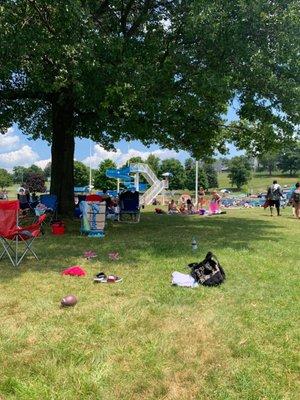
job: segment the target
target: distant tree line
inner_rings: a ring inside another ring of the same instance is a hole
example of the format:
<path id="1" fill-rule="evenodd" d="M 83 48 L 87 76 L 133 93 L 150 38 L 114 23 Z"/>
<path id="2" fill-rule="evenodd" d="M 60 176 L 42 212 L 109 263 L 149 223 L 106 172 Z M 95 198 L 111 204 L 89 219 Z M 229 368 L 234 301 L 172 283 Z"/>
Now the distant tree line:
<path id="1" fill-rule="evenodd" d="M 195 161 L 191 157 L 185 161 L 184 165 L 178 160 L 173 158 L 162 160 L 154 155 L 152 153 L 145 161 L 140 157 L 131 157 L 123 167 L 130 163 L 134 163 L 143 162 L 148 164 L 158 178 L 162 179 L 162 174 L 168 172 L 172 174 L 169 186 L 171 190 L 182 189 L 195 190 Z M 116 180 L 106 177 L 106 170 L 112 168 L 117 168 L 116 163 L 110 159 L 106 159 L 101 162 L 97 169 L 92 170 L 92 178 L 94 189 L 111 189 L 116 187 Z M 210 188 L 218 186 L 217 173 L 211 164 L 202 164 L 199 168 L 198 183 L 198 187 Z M 75 178 L 75 185 L 84 186 L 88 184 L 89 178 L 89 172 L 87 167 L 81 162 L 75 162 L 74 176 Z M 142 176 L 140 181 L 145 182 Z"/>
<path id="2" fill-rule="evenodd" d="M 20 166 L 14 167 L 12 173 L 9 173 L 6 169 L 0 168 L 0 184 L 1 190 L 13 184 L 19 184 L 19 185 L 29 189 L 30 192 L 38 192 L 42 193 L 46 191 L 45 180 L 46 182 L 46 171 L 35 165 L 33 165 L 27 168 Z"/>
<path id="3" fill-rule="evenodd" d="M 195 190 L 195 175 L 196 169 L 195 160 L 188 158 L 183 165 L 179 160 L 172 158 L 162 160 L 154 155 L 150 155 L 144 162 L 141 157 L 134 157 L 127 161 L 129 163 L 143 162 L 148 164 L 158 178 L 162 179 L 162 174 L 168 172 L 172 174 L 170 181 L 169 188 L 172 190 L 180 189 Z M 96 189 L 110 189 L 116 187 L 116 180 L 107 178 L 105 173 L 108 168 L 117 168 L 116 164 L 112 160 L 108 159 L 100 163 L 98 169 L 93 172 L 93 184 Z M 206 189 L 218 186 L 217 173 L 211 164 L 201 164 L 199 168 L 198 181 L 198 186 L 206 188 Z"/>
<path id="4" fill-rule="evenodd" d="M 221 165 L 227 169 L 231 183 L 239 189 L 249 182 L 253 168 L 253 157 L 247 156 L 238 156 L 231 159 L 222 158 L 218 160 L 212 160 L 212 163 L 207 163 L 199 162 L 198 187 L 202 187 L 206 189 L 218 187 L 217 172 Z M 140 157 L 134 157 L 128 160 L 124 166 L 128 163 L 144 162 L 148 164 L 156 175 L 161 179 L 163 173 L 168 172 L 172 174 L 169 186 L 171 190 L 181 189 L 194 190 L 195 186 L 196 163 L 194 159 L 188 157 L 183 164 L 177 159 L 171 158 L 163 160 L 151 153 L 145 161 Z M 48 163 L 44 169 L 34 165 L 27 168 L 22 166 L 14 166 L 12 173 L 0 167 L 0 186 L 2 189 L 9 186 L 13 183 L 22 185 L 26 187 L 31 191 L 42 192 L 46 190 L 45 183 L 51 176 L 51 163 Z M 258 171 L 268 171 L 270 176 L 276 169 L 294 176 L 300 169 L 300 145 L 298 142 L 294 147 L 281 150 L 280 152 L 271 151 L 267 153 L 262 154 L 257 157 L 258 165 Z M 116 163 L 110 159 L 106 159 L 99 164 L 98 168 L 92 170 L 92 181 L 95 189 L 110 189 L 116 187 L 116 180 L 112 179 L 106 177 L 106 170 L 110 168 L 117 168 Z M 87 186 L 89 183 L 89 169 L 85 164 L 79 161 L 74 161 L 74 186 Z M 140 181 L 143 182 L 142 176 Z"/>
<path id="5" fill-rule="evenodd" d="M 229 174 L 228 174 L 231 184 L 235 186 L 239 189 L 248 183 L 251 178 L 251 173 L 254 168 L 259 172 L 267 171 L 270 177 L 274 171 L 280 171 L 284 173 L 288 173 L 290 176 L 294 176 L 300 169 L 300 143 L 298 142 L 295 146 L 276 151 L 273 150 L 257 156 L 257 167 L 254 166 L 254 158 L 248 155 L 244 156 L 234 157 L 230 160 L 222 159 L 222 163 L 228 170 Z"/>
<path id="6" fill-rule="evenodd" d="M 129 160 L 122 166 L 126 166 L 129 163 L 142 162 L 147 163 L 156 175 L 161 179 L 163 173 L 168 172 L 172 174 L 169 187 L 172 190 L 180 189 L 195 190 L 195 179 L 196 167 L 195 160 L 191 158 L 186 159 L 183 165 L 179 160 L 172 158 L 162 160 L 151 153 L 145 161 L 140 157 L 134 157 Z M 0 186 L 5 187 L 9 186 L 13 183 L 28 187 L 31 191 L 42 192 L 46 190 L 45 183 L 51 176 L 51 163 L 48 163 L 44 169 L 34 165 L 27 168 L 20 166 L 14 167 L 12 173 L 10 173 L 4 169 L 0 169 Z M 99 164 L 98 168 L 92 170 L 92 182 L 95 189 L 111 189 L 116 187 L 116 179 L 111 179 L 106 177 L 106 170 L 110 168 L 117 168 L 116 163 L 110 159 L 106 159 Z M 211 188 L 215 188 L 218 186 L 217 173 L 212 164 L 203 163 L 199 162 L 198 186 L 206 189 Z M 85 164 L 79 161 L 74 161 L 74 186 L 87 186 L 89 183 L 89 169 Z M 145 181 L 141 176 L 141 182 Z"/>
<path id="7" fill-rule="evenodd" d="M 258 156 L 258 164 L 259 162 L 258 169 L 260 171 L 268 171 L 270 177 L 274 171 L 277 170 L 287 173 L 291 176 L 295 175 L 300 169 L 300 143 L 298 142 L 296 146 L 276 151 L 275 150 L 267 152 Z"/>

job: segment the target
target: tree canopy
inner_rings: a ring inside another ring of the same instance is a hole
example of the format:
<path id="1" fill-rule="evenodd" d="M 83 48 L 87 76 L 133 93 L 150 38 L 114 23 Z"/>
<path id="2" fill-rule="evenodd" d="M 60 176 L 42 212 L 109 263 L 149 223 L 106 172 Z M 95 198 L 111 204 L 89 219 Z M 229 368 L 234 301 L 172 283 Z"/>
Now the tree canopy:
<path id="1" fill-rule="evenodd" d="M 40 193 L 44 193 L 46 190 L 45 181 L 45 177 L 43 174 L 36 172 L 29 172 L 26 176 L 25 185 L 28 189 L 30 193 L 36 192 Z"/>
<path id="2" fill-rule="evenodd" d="M 86 165 L 79 161 L 75 161 L 74 164 L 74 185 L 77 186 L 85 186 L 89 184 L 89 171 Z"/>
<path id="3" fill-rule="evenodd" d="M 12 176 L 6 169 L 0 168 L 0 186 L 2 189 L 9 186 L 13 183 L 13 179 Z"/>
<path id="4" fill-rule="evenodd" d="M 25 174 L 27 168 L 26 168 L 22 166 L 15 166 L 13 169 L 13 181 L 14 183 L 18 183 L 20 184 L 24 182 L 24 178 Z"/>
<path id="5" fill-rule="evenodd" d="M 218 186 L 218 179 L 217 172 L 213 165 L 208 163 L 206 164 L 204 164 L 203 168 L 206 175 L 208 184 L 208 188 L 217 188 Z"/>
<path id="6" fill-rule="evenodd" d="M 115 162 L 109 159 L 106 159 L 100 163 L 98 170 L 95 171 L 94 176 L 94 186 L 96 189 L 105 190 L 112 190 L 117 188 L 117 180 L 115 179 L 111 179 L 106 176 L 106 171 L 107 169 L 116 168 L 116 166 Z"/>
<path id="7" fill-rule="evenodd" d="M 276 168 L 278 163 L 278 152 L 274 151 L 269 151 L 263 154 L 258 157 L 259 167 L 260 170 L 267 170 L 270 176 L 271 176 L 273 171 L 277 169 Z"/>
<path id="8" fill-rule="evenodd" d="M 161 162 L 160 158 L 154 155 L 155 154 L 150 154 L 147 159 L 146 162 L 150 167 L 155 174 L 159 177 L 160 171 L 160 162 Z"/>
<path id="9" fill-rule="evenodd" d="M 172 158 L 168 159 L 162 160 L 161 165 L 161 174 L 164 173 L 168 172 L 172 174 L 172 176 L 169 181 L 169 188 L 172 190 L 185 188 L 186 180 L 186 172 L 183 166 L 180 161 L 174 158 Z"/>
<path id="10" fill-rule="evenodd" d="M 187 189 L 192 191 L 195 190 L 196 174 L 196 165 L 195 160 L 191 158 L 187 158 L 184 163 L 185 169 L 185 174 L 186 176 L 185 183 L 184 187 Z M 208 182 L 206 174 L 204 170 L 201 166 L 199 166 L 198 171 L 198 188 L 202 187 L 206 189 L 207 187 L 208 189 Z"/>
<path id="11" fill-rule="evenodd" d="M 250 164 L 248 160 L 245 156 L 236 156 L 231 159 L 228 164 L 229 168 L 229 172 L 228 176 L 232 184 L 237 186 L 237 189 L 241 189 L 243 185 L 247 184 L 251 177 L 251 168 Z"/>
<path id="12" fill-rule="evenodd" d="M 52 169 L 51 192 L 59 195 L 60 209 L 64 212 L 69 211 L 73 202 L 74 136 L 88 137 L 109 149 L 120 139 L 138 139 L 147 145 L 153 142 L 169 148 L 188 150 L 197 158 L 209 156 L 216 149 L 223 151 L 226 140 L 233 140 L 241 147 L 249 147 L 260 151 L 292 138 L 299 120 L 298 54 L 299 32 L 298 26 L 299 2 L 295 0 L 273 1 L 258 0 L 254 2 L 243 0 L 225 2 L 221 0 L 122 0 L 106 1 L 52 0 L 2 0 L 0 7 L 0 130 L 4 130 L 14 123 L 34 138 L 45 138 L 52 146 Z M 240 121 L 228 125 L 225 116 L 229 106 L 234 100 Z"/>
<path id="13" fill-rule="evenodd" d="M 45 179 L 44 170 L 43 172 L 42 168 L 41 168 L 34 164 L 33 163 L 30 167 L 26 168 L 25 169 L 23 172 L 23 179 L 25 183 L 29 177 L 31 177 L 32 174 L 36 174 L 40 176 L 44 179 Z"/>
<path id="14" fill-rule="evenodd" d="M 279 169 L 283 172 L 288 172 L 291 176 L 295 174 L 296 172 L 300 170 L 300 144 L 299 142 L 295 148 L 290 148 L 286 149 L 279 154 L 278 157 L 278 165 Z"/>
<path id="15" fill-rule="evenodd" d="M 42 177 L 45 178 L 46 176 L 44 172 L 41 168 L 36 165 L 32 164 L 31 166 L 27 168 L 22 166 L 15 166 L 13 169 L 13 179 L 14 183 L 16 183 L 20 184 L 25 183 L 29 176 L 33 174 L 37 174 Z"/>

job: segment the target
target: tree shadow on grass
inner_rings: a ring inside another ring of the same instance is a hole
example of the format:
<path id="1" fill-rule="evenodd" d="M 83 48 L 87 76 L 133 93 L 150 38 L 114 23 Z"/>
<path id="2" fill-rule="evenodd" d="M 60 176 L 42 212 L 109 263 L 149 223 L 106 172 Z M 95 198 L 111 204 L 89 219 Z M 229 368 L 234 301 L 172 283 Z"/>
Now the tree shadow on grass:
<path id="1" fill-rule="evenodd" d="M 40 258 L 39 262 L 32 258 L 26 258 L 19 268 L 13 268 L 7 259 L 0 261 L 0 283 L 29 271 L 44 273 L 53 272 L 59 272 L 71 265 L 86 264 L 83 253 L 89 249 L 97 253 L 97 261 L 105 263 L 112 268 L 114 264 L 109 264 L 108 253 L 112 251 L 118 251 L 121 256 L 121 263 L 125 266 L 137 266 L 150 260 L 156 259 L 160 262 L 166 259 L 175 260 L 182 258 L 191 258 L 191 241 L 194 236 L 204 256 L 207 250 L 217 252 L 226 249 L 233 251 L 252 250 L 256 241 L 267 242 L 273 239 L 276 233 L 276 239 L 281 240 L 275 226 L 266 220 L 237 217 L 228 214 L 209 217 L 156 215 L 149 212 L 144 212 L 140 223 L 136 224 L 116 223 L 110 223 L 107 228 L 105 239 L 83 237 L 79 233 L 79 224 L 75 222 L 69 223 L 66 236 L 53 236 L 48 229 L 46 235 L 35 242 L 35 248 Z M 92 260 L 90 265 L 94 265 Z"/>
<path id="2" fill-rule="evenodd" d="M 267 242 L 273 239 L 276 233 L 276 239 L 280 241 L 280 236 L 275 226 L 269 222 L 264 220 L 235 217 L 227 214 L 209 217 L 189 216 L 161 216 L 161 224 L 157 226 L 150 216 L 148 223 L 148 229 L 152 228 L 152 236 L 149 235 L 147 244 L 145 243 L 141 247 L 146 251 L 150 251 L 153 256 L 168 254 L 169 257 L 178 257 L 191 254 L 191 243 L 193 238 L 195 238 L 200 248 L 216 251 L 226 248 L 235 251 L 252 249 L 255 241 Z"/>

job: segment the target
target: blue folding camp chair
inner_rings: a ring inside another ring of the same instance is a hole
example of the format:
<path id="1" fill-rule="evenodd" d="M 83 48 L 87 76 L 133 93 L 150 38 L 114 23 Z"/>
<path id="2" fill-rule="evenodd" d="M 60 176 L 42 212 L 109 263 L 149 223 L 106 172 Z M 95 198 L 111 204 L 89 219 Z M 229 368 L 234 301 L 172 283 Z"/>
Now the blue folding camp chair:
<path id="1" fill-rule="evenodd" d="M 140 221 L 140 215 L 139 196 L 139 192 L 135 191 L 127 191 L 125 192 L 120 194 L 119 199 L 119 205 L 120 209 L 118 219 L 121 222 L 134 222 L 136 223 Z"/>
<path id="2" fill-rule="evenodd" d="M 50 215 L 50 224 L 53 220 L 57 219 L 57 206 L 58 208 L 57 200 L 57 196 L 53 194 L 43 194 L 41 195 L 40 196 L 40 203 L 47 207 L 45 212 L 49 215 Z"/>

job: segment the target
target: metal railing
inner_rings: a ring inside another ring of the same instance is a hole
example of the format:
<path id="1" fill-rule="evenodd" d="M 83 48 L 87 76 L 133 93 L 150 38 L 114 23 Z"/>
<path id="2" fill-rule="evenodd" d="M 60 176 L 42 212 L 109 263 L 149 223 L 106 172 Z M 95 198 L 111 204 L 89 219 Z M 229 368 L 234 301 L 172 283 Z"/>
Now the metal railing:
<path id="1" fill-rule="evenodd" d="M 148 165 L 144 163 L 134 163 L 130 164 L 130 172 L 133 173 L 137 173 L 141 174 L 145 177 L 148 182 L 152 184 L 152 186 L 142 195 L 140 200 L 142 204 L 147 205 L 151 204 L 155 197 L 159 195 L 166 187 L 167 189 L 167 181 L 163 180 L 162 181 L 158 179 L 156 175 Z"/>
<path id="2" fill-rule="evenodd" d="M 165 189 L 165 182 L 163 181 L 159 181 L 156 183 L 147 190 L 141 197 L 141 203 L 145 205 L 147 205 L 151 204 L 154 199 Z"/>
<path id="3" fill-rule="evenodd" d="M 152 183 L 160 182 L 156 175 L 148 165 L 143 163 L 133 163 L 135 164 L 130 164 L 130 172 L 135 173 L 133 172 L 140 173 L 145 176 L 146 179 L 149 178 L 149 181 Z"/>

